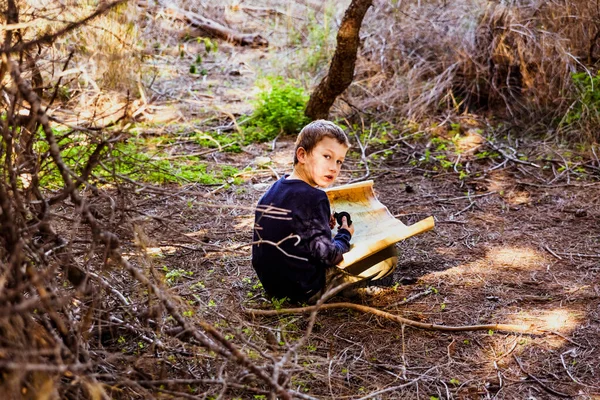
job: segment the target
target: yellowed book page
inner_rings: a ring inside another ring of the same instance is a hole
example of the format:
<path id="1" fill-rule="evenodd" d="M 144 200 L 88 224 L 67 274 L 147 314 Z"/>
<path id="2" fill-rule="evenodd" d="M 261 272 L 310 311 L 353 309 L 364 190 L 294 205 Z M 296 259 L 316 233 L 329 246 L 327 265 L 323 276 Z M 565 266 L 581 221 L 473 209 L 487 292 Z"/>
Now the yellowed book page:
<path id="1" fill-rule="evenodd" d="M 355 228 L 355 232 L 352 238 L 350 251 L 344 254 L 344 260 L 337 266 L 343 269 L 399 241 L 434 228 L 434 217 L 429 217 L 411 226 L 407 226 L 393 216 L 385 206 L 377 199 L 373 190 L 373 180 L 361 182 L 327 189 L 326 192 L 329 198 L 332 212 L 346 211 L 350 214 Z"/>

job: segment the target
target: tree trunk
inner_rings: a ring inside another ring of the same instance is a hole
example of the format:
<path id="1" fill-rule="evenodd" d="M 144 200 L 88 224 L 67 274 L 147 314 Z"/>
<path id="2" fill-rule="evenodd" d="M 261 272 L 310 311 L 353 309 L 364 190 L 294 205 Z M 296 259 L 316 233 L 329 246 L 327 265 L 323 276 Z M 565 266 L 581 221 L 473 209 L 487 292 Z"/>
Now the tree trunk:
<path id="1" fill-rule="evenodd" d="M 372 4 L 374 0 L 353 0 L 346 11 L 337 35 L 337 46 L 328 73 L 319 84 L 312 94 L 305 110 L 305 115 L 313 120 L 318 119 L 327 119 L 330 109 L 337 96 L 341 94 L 350 84 L 353 80 L 355 64 L 359 45 L 359 33 L 362 22 L 367 11 Z"/>

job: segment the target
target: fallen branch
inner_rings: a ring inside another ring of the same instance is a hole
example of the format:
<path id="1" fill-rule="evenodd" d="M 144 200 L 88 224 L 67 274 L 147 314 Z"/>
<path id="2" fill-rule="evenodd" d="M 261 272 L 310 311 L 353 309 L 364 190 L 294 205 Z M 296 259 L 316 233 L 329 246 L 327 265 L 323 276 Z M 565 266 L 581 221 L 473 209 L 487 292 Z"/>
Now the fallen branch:
<path id="1" fill-rule="evenodd" d="M 190 24 L 193 27 L 205 32 L 210 35 L 233 43 L 237 45 L 255 47 L 268 47 L 269 43 L 267 39 L 258 34 L 246 34 L 235 31 L 219 23 L 192 12 L 180 9 L 171 4 L 162 4 L 177 18 L 183 20 Z"/>
<path id="2" fill-rule="evenodd" d="M 537 168 L 540 168 L 540 166 L 534 163 L 528 162 L 515 157 L 514 156 L 507 153 L 502 149 L 491 141 L 488 140 L 486 143 L 493 149 L 500 153 L 504 158 L 509 160 L 515 163 L 530 166 Z M 517 153 L 514 149 L 510 149 L 513 150 L 513 154 Z"/>
<path id="3" fill-rule="evenodd" d="M 560 256 L 561 255 L 556 254 L 553 250 L 548 247 L 548 245 L 544 245 L 543 248 L 556 258 L 560 260 L 564 259 Z"/>
<path id="4" fill-rule="evenodd" d="M 527 333 L 530 334 L 539 334 L 540 332 L 534 329 L 531 325 L 527 326 L 520 325 L 506 324 L 464 325 L 466 326 L 447 326 L 428 323 L 424 323 L 407 319 L 378 309 L 353 303 L 344 302 L 325 304 L 318 306 L 311 306 L 273 310 L 245 309 L 244 312 L 255 316 L 272 316 L 286 314 L 300 314 L 313 312 L 317 307 L 321 310 L 346 308 L 372 314 L 398 323 L 404 325 L 426 330 L 451 331 L 451 332 L 491 330 L 498 331 Z"/>
<path id="5" fill-rule="evenodd" d="M 574 348 L 569 350 L 561 354 L 561 361 L 564 369 L 573 382 L 581 386 L 582 386 L 597 390 L 600 389 L 599 387 L 595 386 L 588 385 L 581 382 L 574 377 L 569 370 L 566 364 L 564 357 L 565 354 L 569 354 L 573 356 L 574 358 L 577 355 Z"/>
<path id="6" fill-rule="evenodd" d="M 252 12 L 261 13 L 264 15 L 277 15 L 289 18 L 295 18 L 293 19 L 303 20 L 299 17 L 274 8 L 259 7 L 245 6 L 238 6 L 241 10 L 247 13 L 254 13 Z"/>
<path id="7" fill-rule="evenodd" d="M 238 143 L 231 143 L 223 145 L 219 148 L 213 148 L 206 150 L 198 152 L 184 154 L 180 154 L 168 156 L 160 158 L 158 159 L 160 160 L 172 160 L 182 158 L 198 157 L 212 153 L 221 151 L 223 149 L 231 146 L 236 144 Z"/>

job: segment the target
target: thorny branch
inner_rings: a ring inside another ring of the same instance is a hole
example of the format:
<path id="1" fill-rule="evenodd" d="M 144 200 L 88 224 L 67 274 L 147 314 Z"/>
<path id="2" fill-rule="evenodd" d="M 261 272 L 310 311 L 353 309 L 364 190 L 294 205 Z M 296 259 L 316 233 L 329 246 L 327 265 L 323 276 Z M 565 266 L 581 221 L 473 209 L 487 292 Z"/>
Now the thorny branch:
<path id="1" fill-rule="evenodd" d="M 10 61 L 10 74 L 24 99 L 31 105 L 32 113 L 36 117 L 43 129 L 50 148 L 49 152 L 65 184 L 64 192 L 78 208 L 85 222 L 91 229 L 94 241 L 105 246 L 107 256 L 114 260 L 118 265 L 122 265 L 137 280 L 150 289 L 152 293 L 160 300 L 170 314 L 185 331 L 191 333 L 193 337 L 205 347 L 224 357 L 229 358 L 246 367 L 273 388 L 278 395 L 285 399 L 289 399 L 290 395 L 278 382 L 267 375 L 265 371 L 254 364 L 235 346 L 227 340 L 212 326 L 201 320 L 200 325 L 206 334 L 196 329 L 187 322 L 171 299 L 157 286 L 150 281 L 147 276 L 122 257 L 119 248 L 119 240 L 113 233 L 103 229 L 91 212 L 88 205 L 78 192 L 77 187 L 72 178 L 73 173 L 62 160 L 59 147 L 49 123 L 49 119 L 41 107 L 41 102 L 20 75 L 18 65 Z M 50 304 L 45 304 L 55 323 L 60 324 L 60 318 L 55 315 Z M 63 327 L 58 330 L 66 336 L 67 327 Z M 43 304 L 46 297 L 40 293 Z"/>

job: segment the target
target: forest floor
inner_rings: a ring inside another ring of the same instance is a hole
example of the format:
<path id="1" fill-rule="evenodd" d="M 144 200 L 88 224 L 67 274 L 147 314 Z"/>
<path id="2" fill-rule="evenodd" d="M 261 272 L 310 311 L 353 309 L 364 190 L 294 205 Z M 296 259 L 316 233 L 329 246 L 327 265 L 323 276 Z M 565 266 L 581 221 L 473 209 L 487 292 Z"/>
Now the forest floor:
<path id="1" fill-rule="evenodd" d="M 292 364 L 303 368 L 292 377 L 294 388 L 312 396 L 328 398 L 507 398 L 599 397 L 600 321 L 599 248 L 600 184 L 586 181 L 543 185 L 513 165 L 495 171 L 475 184 L 458 180 L 455 174 L 424 176 L 421 171 L 398 162 L 371 176 L 379 200 L 408 225 L 432 214 L 436 220 L 435 231 L 407 239 L 398 245 L 400 256 L 391 286 L 376 296 L 352 300 L 417 321 L 454 326 L 498 323 L 531 325 L 546 331 L 542 334 L 494 332 L 442 332 L 409 328 L 369 315 L 343 309 L 319 312 L 314 330 Z M 250 247 L 237 248 L 251 240 L 253 221 L 252 208 L 266 188 L 289 169 L 289 164 L 273 162 L 272 169 L 257 170 L 245 183 L 211 193 L 212 202 L 234 207 L 217 209 L 204 207 L 198 188 L 177 188 L 168 196 L 131 198 L 131 208 L 153 217 L 134 224 L 146 234 L 149 253 L 162 255 L 146 259 L 144 264 L 154 270 L 181 270 L 193 273 L 175 282 L 170 291 L 193 302 L 197 318 L 208 318 L 233 335 L 246 335 L 263 349 L 279 355 L 300 337 L 307 325 L 308 315 L 252 318 L 244 314 L 244 308 L 280 308 L 264 294 L 250 265 Z M 262 145 L 263 155 L 275 159 L 290 160 L 294 143 L 288 140 L 278 142 L 273 151 Z M 221 162 L 253 163 L 246 153 L 235 155 L 214 155 Z M 396 390 L 377 396 L 368 393 L 398 386 Z M 237 250 L 223 253 L 229 247 Z"/>
<path id="2" fill-rule="evenodd" d="M 414 152 L 409 142 L 389 159 L 371 166 L 370 175 L 379 200 L 407 226 L 432 214 L 436 219 L 436 230 L 399 242 L 400 257 L 391 285 L 379 295 L 354 301 L 422 322 L 454 326 L 499 323 L 530 325 L 546 331 L 542 334 L 494 332 L 443 332 L 408 328 L 370 315 L 341 309 L 320 312 L 313 332 L 295 357 L 291 387 L 309 396 L 328 398 L 544 398 L 600 396 L 600 286 L 597 279 L 600 274 L 600 186 L 591 175 L 567 179 L 568 172 L 556 180 L 552 171 L 510 161 L 497 168 L 506 159 L 480 161 L 481 177 L 461 179 L 453 171 L 441 173 L 409 165 L 404 160 Z M 290 171 L 294 138 L 281 138 L 275 142 L 249 146 L 241 154 L 214 152 L 204 160 L 210 164 L 227 164 L 250 169 L 240 175 L 244 183 L 227 187 L 205 187 L 193 184 L 165 189 L 166 193 L 150 195 L 144 191 L 130 199 L 130 209 L 135 211 L 131 224 L 150 256 L 138 261 L 171 282 L 170 292 L 193 304 L 194 318 L 206 318 L 233 336 L 244 336 L 272 355 L 282 354 L 306 330 L 308 315 L 252 318 L 243 309 L 281 307 L 266 297 L 249 262 L 253 222 L 253 208 L 261 195 L 280 176 Z M 339 183 L 364 174 L 358 159 L 351 157 Z M 167 375 L 184 378 L 190 374 L 173 371 Z M 223 208 L 206 207 L 206 203 L 223 205 Z M 177 154 L 198 149 L 178 149 Z M 398 387 L 378 395 L 373 392 Z"/>
<path id="3" fill-rule="evenodd" d="M 499 137 L 493 146 L 484 138 L 474 147 L 506 150 L 495 157 L 472 158 L 472 174 L 465 177 L 451 169 L 435 170 L 428 164 L 408 162 L 423 157 L 427 140 L 396 136 L 373 150 L 396 147 L 388 158 L 371 160 L 368 179 L 372 179 L 378 199 L 407 226 L 432 214 L 437 222 L 434 230 L 398 243 L 399 260 L 391 285 L 378 295 L 351 300 L 417 321 L 449 326 L 501 323 L 536 326 L 537 334 L 496 331 L 449 332 L 406 327 L 368 313 L 339 309 L 319 312 L 312 333 L 285 363 L 291 389 L 308 398 L 416 398 L 422 399 L 479 398 L 515 399 L 600 398 L 600 187 L 597 161 L 581 162 L 583 169 L 561 168 L 560 148 L 552 144 L 521 140 L 518 153 L 551 155 L 552 160 L 535 165 L 506 154 L 517 145 Z M 208 320 L 251 359 L 261 364 L 282 356 L 303 336 L 309 323 L 309 314 L 253 317 L 244 312 L 249 308 L 273 309 L 288 306 L 268 299 L 249 262 L 255 202 L 279 176 L 290 172 L 294 138 L 282 137 L 273 142 L 248 146 L 240 154 L 215 151 L 201 157 L 210 166 L 228 165 L 238 167 L 240 182 L 232 185 L 145 186 L 122 195 L 123 213 L 113 224 L 123 240 L 131 261 L 150 272 L 189 311 L 189 322 Z M 231 117 L 249 112 L 256 71 L 264 67 L 264 57 L 285 56 L 285 50 L 243 49 L 223 43 L 206 78 L 180 72 L 189 70 L 189 60 L 174 55 L 154 64 L 164 79 L 157 79 L 148 98 L 144 136 L 163 135 L 182 130 L 231 128 Z M 196 354 L 173 352 L 173 358 L 161 357 L 137 344 L 145 332 L 129 332 L 121 357 L 133 365 L 129 379 L 164 382 L 150 390 L 169 389 L 176 398 L 189 390 L 185 380 L 212 375 Z M 366 175 L 353 138 L 353 149 L 338 184 Z M 464 138 L 479 128 L 487 138 L 486 124 L 472 116 L 459 116 L 451 122 L 460 124 Z M 169 144 L 168 151 L 177 156 L 203 150 L 183 139 Z M 135 301 L 136 289 L 124 277 L 117 289 Z M 257 383 L 239 376 L 230 378 L 257 390 L 253 398 L 266 398 Z M 248 395 L 233 388 L 224 398 Z M 145 310 L 149 319 L 156 318 L 150 306 Z M 344 300 L 336 296 L 329 303 Z"/>

